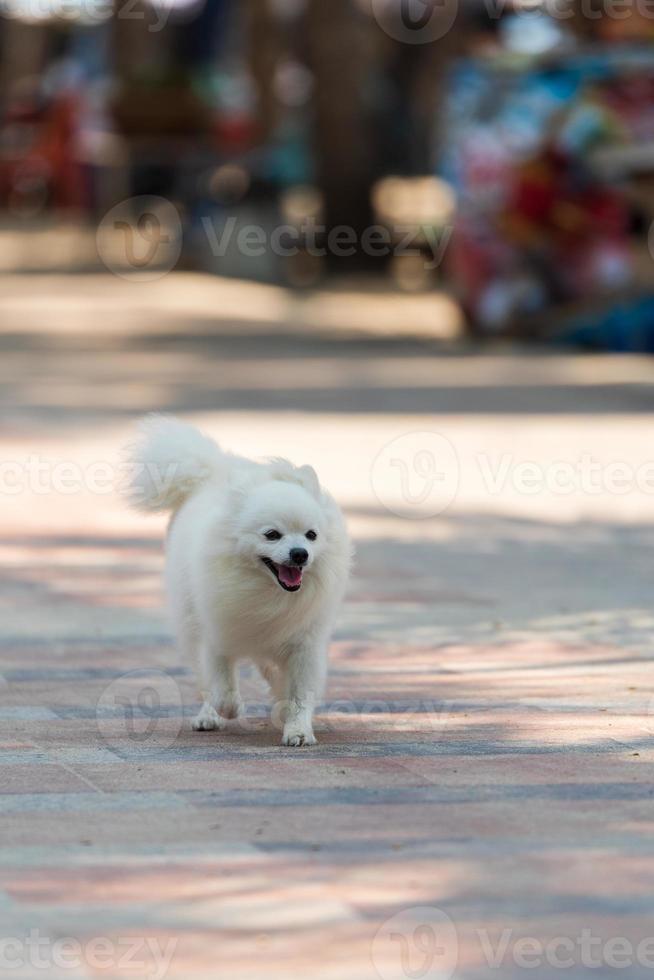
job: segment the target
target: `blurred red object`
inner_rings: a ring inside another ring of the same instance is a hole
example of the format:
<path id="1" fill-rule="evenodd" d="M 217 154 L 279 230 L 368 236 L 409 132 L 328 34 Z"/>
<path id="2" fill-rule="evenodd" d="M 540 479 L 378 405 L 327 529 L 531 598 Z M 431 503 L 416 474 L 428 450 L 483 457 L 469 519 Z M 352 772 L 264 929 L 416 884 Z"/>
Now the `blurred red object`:
<path id="1" fill-rule="evenodd" d="M 76 152 L 79 110 L 79 97 L 67 92 L 58 96 L 48 103 L 39 103 L 37 99 L 20 101 L 8 110 L 0 135 L 0 200 L 14 213 L 32 215 L 50 207 L 60 210 L 81 210 L 89 206 L 89 195 L 84 168 L 78 160 Z"/>

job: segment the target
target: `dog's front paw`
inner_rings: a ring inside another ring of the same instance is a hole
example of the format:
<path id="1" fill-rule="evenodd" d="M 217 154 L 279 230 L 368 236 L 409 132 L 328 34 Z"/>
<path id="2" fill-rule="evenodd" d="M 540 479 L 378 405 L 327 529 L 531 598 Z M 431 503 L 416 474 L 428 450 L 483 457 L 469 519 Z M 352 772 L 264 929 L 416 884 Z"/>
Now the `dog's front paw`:
<path id="1" fill-rule="evenodd" d="M 282 746 L 291 747 L 312 746 L 318 743 L 312 731 L 302 731 L 295 729 L 284 730 L 282 741 Z"/>
<path id="2" fill-rule="evenodd" d="M 212 707 L 208 705 L 204 705 L 198 714 L 193 720 L 191 728 L 195 731 L 211 731 L 218 730 L 224 727 L 224 721 Z"/>
<path id="3" fill-rule="evenodd" d="M 244 708 L 243 702 L 240 698 L 234 697 L 236 698 L 227 698 L 220 702 L 218 706 L 218 714 L 226 719 L 237 719 L 243 714 Z"/>

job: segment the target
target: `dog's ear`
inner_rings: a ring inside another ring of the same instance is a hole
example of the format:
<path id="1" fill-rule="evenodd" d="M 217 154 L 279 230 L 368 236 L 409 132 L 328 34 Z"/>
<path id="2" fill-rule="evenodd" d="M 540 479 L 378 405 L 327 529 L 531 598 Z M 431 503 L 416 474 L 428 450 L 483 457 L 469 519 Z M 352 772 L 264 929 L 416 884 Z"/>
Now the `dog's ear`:
<path id="1" fill-rule="evenodd" d="M 316 472 L 310 465 L 296 466 L 288 460 L 281 458 L 272 458 L 268 461 L 271 468 L 271 475 L 275 478 L 297 483 L 319 500 L 322 498 L 322 492 Z"/>
<path id="2" fill-rule="evenodd" d="M 303 486 L 314 496 L 320 500 L 321 495 L 321 489 L 317 474 L 311 465 L 303 465 L 296 470 Z"/>

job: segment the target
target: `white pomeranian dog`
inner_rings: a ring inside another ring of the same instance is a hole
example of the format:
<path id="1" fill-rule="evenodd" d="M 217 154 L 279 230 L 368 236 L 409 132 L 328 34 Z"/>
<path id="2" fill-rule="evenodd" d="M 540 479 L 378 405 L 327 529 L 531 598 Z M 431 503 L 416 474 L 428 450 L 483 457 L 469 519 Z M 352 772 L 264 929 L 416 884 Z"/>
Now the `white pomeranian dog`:
<path id="1" fill-rule="evenodd" d="M 204 702 L 192 728 L 203 731 L 223 728 L 226 719 L 237 718 L 243 711 L 238 679 L 238 661 L 252 660 L 269 684 L 283 721 L 283 746 L 314 745 L 313 714 L 325 686 L 329 638 L 347 582 L 352 552 L 343 516 L 335 501 L 321 486 L 311 466 L 297 467 L 282 458 L 260 463 L 223 451 L 215 442 L 195 428 L 171 417 L 151 416 L 141 422 L 138 441 L 128 449 L 131 465 L 130 500 L 140 511 L 172 511 L 167 540 L 166 584 L 174 628 L 183 655 L 195 663 Z"/>

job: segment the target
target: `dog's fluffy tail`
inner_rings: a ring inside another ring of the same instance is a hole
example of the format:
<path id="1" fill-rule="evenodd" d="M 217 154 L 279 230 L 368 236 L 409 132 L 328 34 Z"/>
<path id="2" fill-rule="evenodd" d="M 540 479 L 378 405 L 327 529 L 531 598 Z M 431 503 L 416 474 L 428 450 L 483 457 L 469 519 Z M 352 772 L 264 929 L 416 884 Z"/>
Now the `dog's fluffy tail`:
<path id="1" fill-rule="evenodd" d="M 151 415 L 140 421 L 137 439 L 126 450 L 130 473 L 128 498 L 132 506 L 139 510 L 150 512 L 174 511 L 190 496 L 208 481 L 224 470 L 227 456 L 212 439 L 202 434 L 198 429 L 175 418 L 159 415 Z"/>

